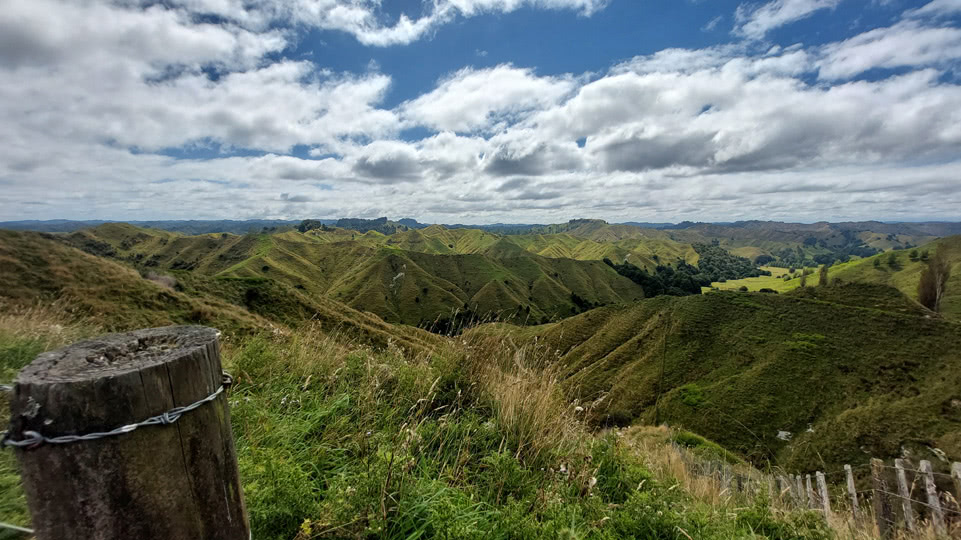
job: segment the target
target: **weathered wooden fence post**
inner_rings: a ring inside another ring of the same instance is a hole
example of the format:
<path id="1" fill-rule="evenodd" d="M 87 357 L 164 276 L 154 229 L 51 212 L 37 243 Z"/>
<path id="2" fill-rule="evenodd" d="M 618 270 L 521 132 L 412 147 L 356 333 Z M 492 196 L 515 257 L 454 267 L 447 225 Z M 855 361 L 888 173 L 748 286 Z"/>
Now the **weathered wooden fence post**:
<path id="1" fill-rule="evenodd" d="M 816 477 L 821 504 L 825 519 L 829 520 L 831 515 L 830 504 L 830 498 L 826 482 L 826 478 L 824 472 L 816 471 Z"/>
<path id="2" fill-rule="evenodd" d="M 200 327 L 168 327 L 107 335 L 40 355 L 18 375 L 11 401 L 11 430 L 6 443 L 15 447 L 37 540 L 93 539 L 98 540 L 247 540 L 251 534 L 240 484 L 226 398 L 216 329 Z"/>
<path id="3" fill-rule="evenodd" d="M 920 473 L 923 474 L 928 505 L 930 507 L 932 520 L 936 531 L 939 535 L 946 535 L 946 530 L 943 512 L 941 507 L 933 474 L 933 470 L 929 461 L 925 460 L 920 460 Z"/>
<path id="4" fill-rule="evenodd" d="M 847 490 L 852 502 L 852 513 L 856 520 L 858 516 L 859 512 L 859 504 L 857 492 L 852 469 L 850 465 L 846 464 L 844 468 L 846 474 Z"/>
<path id="5" fill-rule="evenodd" d="M 805 495 L 802 476 L 799 474 L 795 476 L 796 486 L 796 499 L 798 508 L 804 508 L 804 503 Z"/>
<path id="6" fill-rule="evenodd" d="M 812 482 L 811 475 L 806 473 L 806 494 L 807 498 L 808 508 L 817 508 Z"/>
<path id="7" fill-rule="evenodd" d="M 878 459 L 871 459 L 873 491 L 873 508 L 878 528 L 879 536 L 884 539 L 891 538 L 893 534 L 893 515 L 887 493 L 888 491 L 887 484 L 883 476 L 883 472 L 884 466 L 882 461 Z"/>
<path id="8" fill-rule="evenodd" d="M 961 510 L 961 463 L 955 461 L 952 465 L 951 473 L 955 488 L 956 494 L 955 502 L 956 502 L 960 512 Z"/>
<path id="9" fill-rule="evenodd" d="M 904 467 L 904 463 L 902 459 L 895 459 L 896 476 L 898 485 L 898 494 L 901 501 L 905 524 L 907 528 L 911 533 L 916 532 L 916 528 L 912 505 Z"/>

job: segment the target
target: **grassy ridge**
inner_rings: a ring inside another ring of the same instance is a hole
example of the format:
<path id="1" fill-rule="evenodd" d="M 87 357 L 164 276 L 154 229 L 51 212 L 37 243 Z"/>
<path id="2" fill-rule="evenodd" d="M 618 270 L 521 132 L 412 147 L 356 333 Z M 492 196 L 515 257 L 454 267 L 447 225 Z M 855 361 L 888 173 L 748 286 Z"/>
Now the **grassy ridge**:
<path id="1" fill-rule="evenodd" d="M 599 261 L 550 258 L 537 256 L 505 238 L 489 242 L 491 235 L 478 231 L 458 232 L 436 227 L 399 233 L 388 237 L 372 232 L 362 235 L 351 233 L 354 240 L 333 240 L 348 236 L 341 230 L 238 236 L 223 234 L 190 237 L 140 229 L 122 224 L 112 224 L 70 235 L 69 242 L 95 254 L 115 257 L 150 270 L 188 270 L 209 277 L 242 278 L 268 278 L 299 290 L 314 298 L 329 297 L 362 311 L 372 312 L 387 321 L 424 326 L 466 310 L 481 318 L 499 318 L 517 321 L 544 321 L 567 316 L 591 306 L 633 301 L 643 297 L 643 290 Z M 418 244 L 426 250 L 426 244 L 456 241 L 447 233 L 458 236 L 461 248 L 467 243 L 482 250 L 471 254 L 444 254 L 400 249 Z"/>
<path id="2" fill-rule="evenodd" d="M 503 337 L 449 340 L 430 354 L 406 352 L 392 345 L 374 349 L 313 324 L 291 332 L 249 336 L 224 334 L 224 361 L 236 380 L 228 396 L 242 482 L 254 536 L 262 539 L 367 538 L 547 538 L 671 538 L 728 539 L 732 538 L 825 539 L 831 536 L 815 513 L 791 513 L 770 507 L 764 498 L 727 497 L 693 480 L 666 442 L 669 435 L 653 434 L 664 441 L 651 447 L 651 433 L 590 434 L 546 366 L 549 350 L 532 346 L 519 350 L 503 346 Z M 0 314 L 0 375 L 6 379 L 38 353 L 102 330 L 95 326 L 84 326 L 53 304 Z M 0 521 L 30 526 L 11 452 L 0 453 Z"/>
<path id="3" fill-rule="evenodd" d="M 886 284 L 896 288 L 912 299 L 918 299 L 917 289 L 921 273 L 926 264 L 922 261 L 912 261 L 910 255 L 912 250 L 899 250 L 831 267 L 831 276 L 846 282 L 861 282 Z M 955 320 L 961 320 L 961 236 L 951 236 L 920 246 L 917 251 L 928 251 L 932 256 L 939 247 L 944 247 L 951 265 L 951 275 L 947 284 L 946 296 L 942 305 L 942 316 Z M 890 265 L 890 258 L 893 254 L 895 265 Z M 880 261 L 875 267 L 875 260 Z"/>
<path id="4" fill-rule="evenodd" d="M 171 272 L 172 280 L 150 280 L 128 267 L 65 245 L 53 237 L 41 233 L 0 231 L 0 280 L 5 284 L 0 290 L 0 307 L 11 309 L 55 303 L 77 320 L 96 320 L 98 328 L 110 330 L 179 324 L 201 324 L 214 326 L 238 335 L 264 332 L 281 332 L 310 321 L 329 331 L 335 331 L 363 343 L 379 346 L 392 342 L 413 350 L 425 350 L 437 345 L 437 336 L 409 327 L 396 327 L 371 314 L 361 312 L 327 298 L 311 297 L 278 282 L 261 278 L 211 278 L 187 271 Z"/>
<path id="5" fill-rule="evenodd" d="M 695 431 L 757 461 L 773 461 L 797 470 L 812 470 L 818 467 L 864 462 L 868 457 L 896 457 L 906 448 L 925 455 L 927 447 L 941 449 L 957 460 L 961 457 L 961 399 L 961 329 L 957 324 L 927 317 L 921 309 L 891 288 L 851 284 L 822 291 L 808 290 L 786 295 L 723 292 L 691 297 L 658 297 L 627 307 L 597 309 L 559 323 L 530 329 L 527 333 L 555 347 L 568 387 L 584 400 L 599 400 L 594 419 L 601 423 L 666 422 Z M 791 432 L 791 441 L 778 439 L 780 431 Z"/>

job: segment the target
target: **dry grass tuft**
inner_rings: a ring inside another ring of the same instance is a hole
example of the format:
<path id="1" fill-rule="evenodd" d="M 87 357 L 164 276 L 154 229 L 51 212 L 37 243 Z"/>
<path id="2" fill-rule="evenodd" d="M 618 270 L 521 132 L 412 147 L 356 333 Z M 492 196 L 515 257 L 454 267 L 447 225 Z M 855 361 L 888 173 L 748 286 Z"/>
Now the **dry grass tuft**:
<path id="1" fill-rule="evenodd" d="M 6 337 L 12 339 L 40 341 L 44 346 L 44 350 L 61 346 L 102 333 L 103 329 L 87 319 L 80 323 L 69 301 L 65 299 L 47 303 L 26 304 L 12 303 L 0 303 L 0 332 Z"/>
<path id="2" fill-rule="evenodd" d="M 517 348 L 507 335 L 488 336 L 468 337 L 462 344 L 467 351 L 463 359 L 469 380 L 480 388 L 494 412 L 499 428 L 516 443 L 516 457 L 527 460 L 536 460 L 550 453 L 568 454 L 580 448 L 587 435 L 586 427 L 579 417 L 585 411 L 575 403 L 569 402 L 563 389 L 557 369 L 550 362 L 550 350 L 533 342 Z"/>

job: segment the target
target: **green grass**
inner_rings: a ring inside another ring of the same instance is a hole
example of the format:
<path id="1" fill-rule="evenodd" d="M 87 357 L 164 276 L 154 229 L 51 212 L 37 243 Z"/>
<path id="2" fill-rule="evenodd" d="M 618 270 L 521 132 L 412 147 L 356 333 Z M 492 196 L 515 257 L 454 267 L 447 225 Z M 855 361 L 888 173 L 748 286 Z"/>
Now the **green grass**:
<path id="1" fill-rule="evenodd" d="M 671 538 L 729 539 L 734 538 L 818 539 L 831 537 L 813 513 L 788 513 L 770 508 L 764 499 L 710 504 L 684 491 L 672 477 L 654 474 L 641 454 L 612 434 L 593 435 L 573 418 L 571 408 L 538 366 L 545 360 L 532 352 L 522 361 L 511 348 L 496 346 L 497 340 L 453 341 L 430 356 L 404 354 L 398 348 L 374 349 L 307 327 L 289 334 L 225 339 L 224 358 L 236 381 L 228 396 L 242 482 L 255 539 L 357 538 Z M 43 336 L 56 331 L 51 316 L 25 326 L 23 317 L 0 317 L 0 366 L 7 375 L 38 352 L 64 341 Z M 0 521 L 30 525 L 10 452 L 0 455 Z M 689 436 L 684 440 L 707 444 Z"/>
<path id="2" fill-rule="evenodd" d="M 904 448 L 937 461 L 929 448 L 942 449 L 953 460 L 961 460 L 961 410 L 952 404 L 961 400 L 961 325 L 932 318 L 893 289 L 874 285 L 848 284 L 840 287 L 808 288 L 785 294 L 720 292 L 692 297 L 657 297 L 628 307 L 603 308 L 526 332 L 556 351 L 566 386 L 587 403 L 601 399 L 591 414 L 598 424 L 653 423 L 657 404 L 657 421 L 688 429 L 760 464 L 781 464 L 793 470 L 838 469 L 845 463 L 862 464 L 870 457 L 899 457 Z M 794 434 L 790 443 L 776 438 L 781 429 Z"/>
<path id="3" fill-rule="evenodd" d="M 709 292 L 715 289 L 724 290 L 738 290 L 742 287 L 747 287 L 748 291 L 756 292 L 763 288 L 771 289 L 781 293 L 790 291 L 800 286 L 800 278 L 798 277 L 786 281 L 782 276 L 789 275 L 788 269 L 777 267 L 762 266 L 761 269 L 771 272 L 771 276 L 764 276 L 745 278 L 733 280 L 728 280 L 724 282 L 714 282 L 708 287 L 701 288 L 703 292 Z M 816 285 L 817 281 L 817 275 L 808 275 L 808 286 Z"/>
<path id="4" fill-rule="evenodd" d="M 911 250 L 897 250 L 832 267 L 832 277 L 848 282 L 878 283 L 893 286 L 915 301 L 918 297 L 917 289 L 921 273 L 926 263 L 920 260 L 911 260 Z M 945 317 L 957 321 L 961 321 L 961 236 L 950 236 L 916 248 L 918 252 L 928 251 L 932 256 L 940 245 L 946 250 L 951 267 L 951 275 L 947 283 L 946 296 L 943 302 L 941 314 Z M 894 266 L 888 264 L 892 254 L 896 262 Z M 875 260 L 880 262 L 875 267 Z"/>

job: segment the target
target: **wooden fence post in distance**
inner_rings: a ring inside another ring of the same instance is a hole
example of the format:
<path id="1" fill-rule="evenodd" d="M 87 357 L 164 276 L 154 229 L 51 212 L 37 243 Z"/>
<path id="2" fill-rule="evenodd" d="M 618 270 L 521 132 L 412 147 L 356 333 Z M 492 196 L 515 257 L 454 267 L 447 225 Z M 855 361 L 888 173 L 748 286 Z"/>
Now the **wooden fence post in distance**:
<path id="1" fill-rule="evenodd" d="M 925 489 L 927 496 L 927 501 L 928 505 L 931 510 L 931 517 L 937 534 L 942 535 L 946 534 L 946 531 L 943 512 L 941 507 L 933 474 L 933 470 L 930 462 L 926 460 L 920 460 L 920 473 L 924 476 Z"/>
<path id="2" fill-rule="evenodd" d="M 853 475 L 853 471 L 850 465 L 846 464 L 844 468 L 846 474 L 847 490 L 852 502 L 852 513 L 855 518 L 857 518 L 859 513 L 859 505 L 855 482 Z"/>
<path id="3" fill-rule="evenodd" d="M 961 511 L 961 463 L 955 461 L 952 465 L 951 473 L 955 488 L 956 495 L 955 501 L 958 507 L 959 511 Z"/>
<path id="4" fill-rule="evenodd" d="M 904 466 L 904 461 L 901 459 L 895 459 L 896 476 L 898 485 L 898 494 L 901 501 L 904 519 L 907 529 L 912 533 L 916 532 L 916 528 L 911 499 L 911 494 L 907 482 Z"/>
<path id="5" fill-rule="evenodd" d="M 16 450 L 37 540 L 91 539 L 96 540 L 246 540 L 251 535 L 240 484 L 226 395 L 217 392 L 223 384 L 217 331 L 211 328 L 182 326 L 150 329 L 121 334 L 111 334 L 40 355 L 18 375 L 11 401 L 11 441 L 29 440 L 31 431 L 48 438 L 107 432 L 213 397 L 175 419 L 173 413 L 160 422 L 116 435 L 59 444 L 49 442 Z"/>
<path id="6" fill-rule="evenodd" d="M 884 480 L 883 473 L 884 466 L 883 461 L 876 459 L 871 460 L 873 492 L 873 508 L 878 528 L 879 536 L 883 539 L 891 538 L 893 534 L 893 515 L 889 499 L 887 494 L 888 490 L 886 481 Z"/>
<path id="7" fill-rule="evenodd" d="M 830 519 L 831 515 L 830 504 L 830 498 L 826 482 L 826 478 L 823 472 L 818 471 L 816 474 L 819 496 L 823 513 L 826 520 Z"/>

